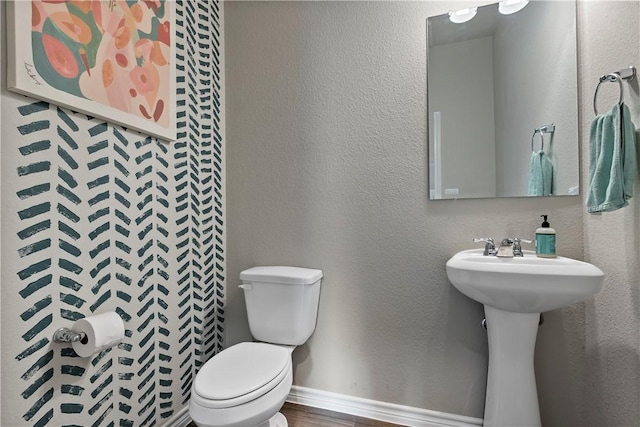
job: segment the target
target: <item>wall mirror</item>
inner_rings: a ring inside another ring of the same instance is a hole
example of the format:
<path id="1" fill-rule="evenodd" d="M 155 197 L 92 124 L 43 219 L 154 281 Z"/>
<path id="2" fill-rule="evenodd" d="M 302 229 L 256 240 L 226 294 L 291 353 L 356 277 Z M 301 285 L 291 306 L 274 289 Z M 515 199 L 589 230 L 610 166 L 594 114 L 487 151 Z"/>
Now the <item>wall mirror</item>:
<path id="1" fill-rule="evenodd" d="M 429 166 L 430 199 L 479 198 L 576 195 L 579 191 L 576 10 L 574 1 L 527 1 L 508 0 L 501 2 L 427 18 L 427 63 Z M 515 3 L 520 4 L 521 10 L 502 10 Z"/>

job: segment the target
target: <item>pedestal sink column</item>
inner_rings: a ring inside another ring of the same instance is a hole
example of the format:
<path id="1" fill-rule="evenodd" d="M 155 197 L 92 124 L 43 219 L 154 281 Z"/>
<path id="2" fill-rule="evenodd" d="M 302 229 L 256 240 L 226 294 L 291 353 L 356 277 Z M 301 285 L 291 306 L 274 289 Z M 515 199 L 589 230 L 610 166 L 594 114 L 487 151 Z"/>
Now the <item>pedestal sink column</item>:
<path id="1" fill-rule="evenodd" d="M 489 351 L 489 364 L 485 406 L 484 427 L 513 427 L 520 426 L 533 427 L 541 425 L 534 371 L 534 351 L 540 313 L 518 313 L 500 310 L 486 305 L 484 307 L 487 324 Z"/>

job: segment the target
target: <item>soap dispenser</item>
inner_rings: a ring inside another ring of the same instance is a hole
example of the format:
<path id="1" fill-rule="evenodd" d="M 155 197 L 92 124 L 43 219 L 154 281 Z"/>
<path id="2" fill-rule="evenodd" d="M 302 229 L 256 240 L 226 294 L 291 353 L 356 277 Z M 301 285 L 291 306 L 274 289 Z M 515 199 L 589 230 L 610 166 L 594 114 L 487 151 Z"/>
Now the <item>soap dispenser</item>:
<path id="1" fill-rule="evenodd" d="M 551 228 L 549 223 L 547 220 L 548 215 L 541 215 L 543 221 L 540 228 L 536 229 L 536 256 L 550 258 L 556 257 L 556 233 L 555 229 Z"/>

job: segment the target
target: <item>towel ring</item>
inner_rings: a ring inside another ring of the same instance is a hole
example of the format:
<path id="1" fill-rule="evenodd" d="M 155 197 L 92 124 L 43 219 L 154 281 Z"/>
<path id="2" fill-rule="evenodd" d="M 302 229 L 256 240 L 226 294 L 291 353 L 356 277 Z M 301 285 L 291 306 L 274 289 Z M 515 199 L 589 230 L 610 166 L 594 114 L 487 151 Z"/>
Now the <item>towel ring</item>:
<path id="1" fill-rule="evenodd" d="M 600 113 L 598 113 L 596 104 L 597 100 L 597 95 L 601 84 L 606 81 L 611 82 L 618 82 L 620 91 L 619 103 L 622 103 L 624 98 L 624 92 L 623 88 L 622 79 L 619 74 L 615 73 L 609 73 L 611 74 L 604 75 L 600 78 L 594 94 L 593 106 L 596 117 Z"/>
<path id="2" fill-rule="evenodd" d="M 538 128 L 534 130 L 531 141 L 531 150 L 534 154 L 535 153 L 534 148 L 534 139 L 536 134 L 538 133 L 540 134 L 541 142 L 541 150 L 539 151 L 544 151 L 544 138 L 542 129 Z"/>

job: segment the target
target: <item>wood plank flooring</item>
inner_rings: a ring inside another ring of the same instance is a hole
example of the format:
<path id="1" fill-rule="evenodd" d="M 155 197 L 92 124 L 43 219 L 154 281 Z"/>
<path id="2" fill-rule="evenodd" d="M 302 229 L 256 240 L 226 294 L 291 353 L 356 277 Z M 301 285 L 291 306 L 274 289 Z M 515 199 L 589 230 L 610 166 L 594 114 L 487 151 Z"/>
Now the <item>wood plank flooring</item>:
<path id="1" fill-rule="evenodd" d="M 280 411 L 287 419 L 289 427 L 397 427 L 399 425 L 380 421 L 373 420 L 346 414 L 300 405 L 285 403 L 283 407 Z M 195 423 L 191 422 L 187 427 L 196 427 Z"/>
<path id="2" fill-rule="evenodd" d="M 398 425 L 394 424 L 331 411 L 300 405 L 286 403 L 280 411 L 287 419 L 289 427 L 398 427 Z"/>

